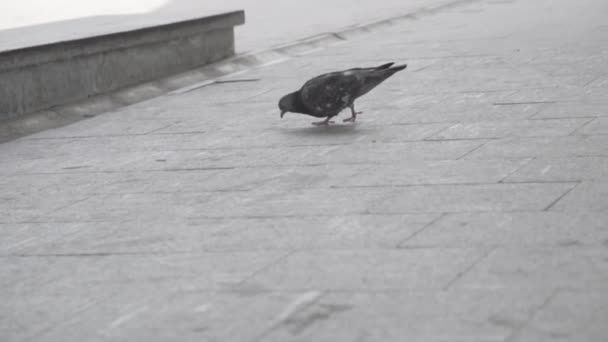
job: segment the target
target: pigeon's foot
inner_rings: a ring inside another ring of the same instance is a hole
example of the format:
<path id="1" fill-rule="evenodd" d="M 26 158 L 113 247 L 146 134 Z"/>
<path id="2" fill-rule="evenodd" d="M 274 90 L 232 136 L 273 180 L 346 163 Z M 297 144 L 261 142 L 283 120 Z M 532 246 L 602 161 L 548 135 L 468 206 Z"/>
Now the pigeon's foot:
<path id="1" fill-rule="evenodd" d="M 335 121 L 324 120 L 322 121 L 316 122 L 312 122 L 312 125 L 317 126 L 329 126 L 329 124 L 333 124 L 334 122 Z"/>
<path id="2" fill-rule="evenodd" d="M 349 117 L 351 118 L 344 119 L 343 122 L 353 122 L 353 124 L 356 120 L 356 117 Z"/>

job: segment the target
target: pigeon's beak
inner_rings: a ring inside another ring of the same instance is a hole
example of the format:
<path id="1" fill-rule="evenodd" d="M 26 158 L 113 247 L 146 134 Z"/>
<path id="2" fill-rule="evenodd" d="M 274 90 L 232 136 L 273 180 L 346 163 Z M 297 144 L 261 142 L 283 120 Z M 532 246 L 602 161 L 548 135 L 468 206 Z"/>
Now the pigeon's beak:
<path id="1" fill-rule="evenodd" d="M 282 118 L 287 111 L 283 110 L 281 110 L 280 117 Z"/>

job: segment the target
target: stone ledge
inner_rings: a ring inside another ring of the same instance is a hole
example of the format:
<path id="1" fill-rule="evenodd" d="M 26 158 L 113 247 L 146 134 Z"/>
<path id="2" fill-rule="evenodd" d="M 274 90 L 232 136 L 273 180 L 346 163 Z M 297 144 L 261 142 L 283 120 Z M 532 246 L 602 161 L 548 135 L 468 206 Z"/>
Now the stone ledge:
<path id="1" fill-rule="evenodd" d="M 234 55 L 234 26 L 244 24 L 244 11 L 236 11 L 227 13 L 161 25 L 61 42 L 0 52 L 0 121 L 15 118 L 25 114 L 43 110 L 54 106 L 72 102 L 184 71 L 217 61 Z"/>

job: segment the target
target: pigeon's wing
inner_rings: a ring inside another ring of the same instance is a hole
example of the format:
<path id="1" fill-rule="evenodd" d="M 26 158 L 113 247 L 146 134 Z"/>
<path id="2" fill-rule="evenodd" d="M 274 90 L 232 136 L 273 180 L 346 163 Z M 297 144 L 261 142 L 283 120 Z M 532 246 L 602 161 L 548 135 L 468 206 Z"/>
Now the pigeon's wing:
<path id="1" fill-rule="evenodd" d="M 336 115 L 343 109 L 349 106 L 360 92 L 362 84 L 360 77 L 356 72 L 348 71 L 342 72 L 334 72 L 318 76 L 306 82 L 300 90 L 302 102 L 308 107 L 310 111 L 317 115 L 324 116 L 331 116 Z"/>

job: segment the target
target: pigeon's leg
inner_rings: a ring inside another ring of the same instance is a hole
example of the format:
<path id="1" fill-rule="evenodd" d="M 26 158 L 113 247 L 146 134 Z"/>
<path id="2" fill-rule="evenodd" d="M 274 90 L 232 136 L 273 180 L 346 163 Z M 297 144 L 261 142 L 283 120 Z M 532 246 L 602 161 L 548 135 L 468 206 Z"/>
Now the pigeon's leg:
<path id="1" fill-rule="evenodd" d="M 327 117 L 325 120 L 317 122 L 313 122 L 312 125 L 319 126 L 327 126 L 331 123 L 335 123 L 334 122 L 329 120 L 334 116 L 329 116 L 331 117 Z"/>
<path id="2" fill-rule="evenodd" d="M 361 114 L 363 112 L 356 112 L 354 107 L 354 103 L 349 106 L 351 110 L 351 117 L 343 120 L 343 122 L 355 122 L 356 120 L 357 114 Z"/>

